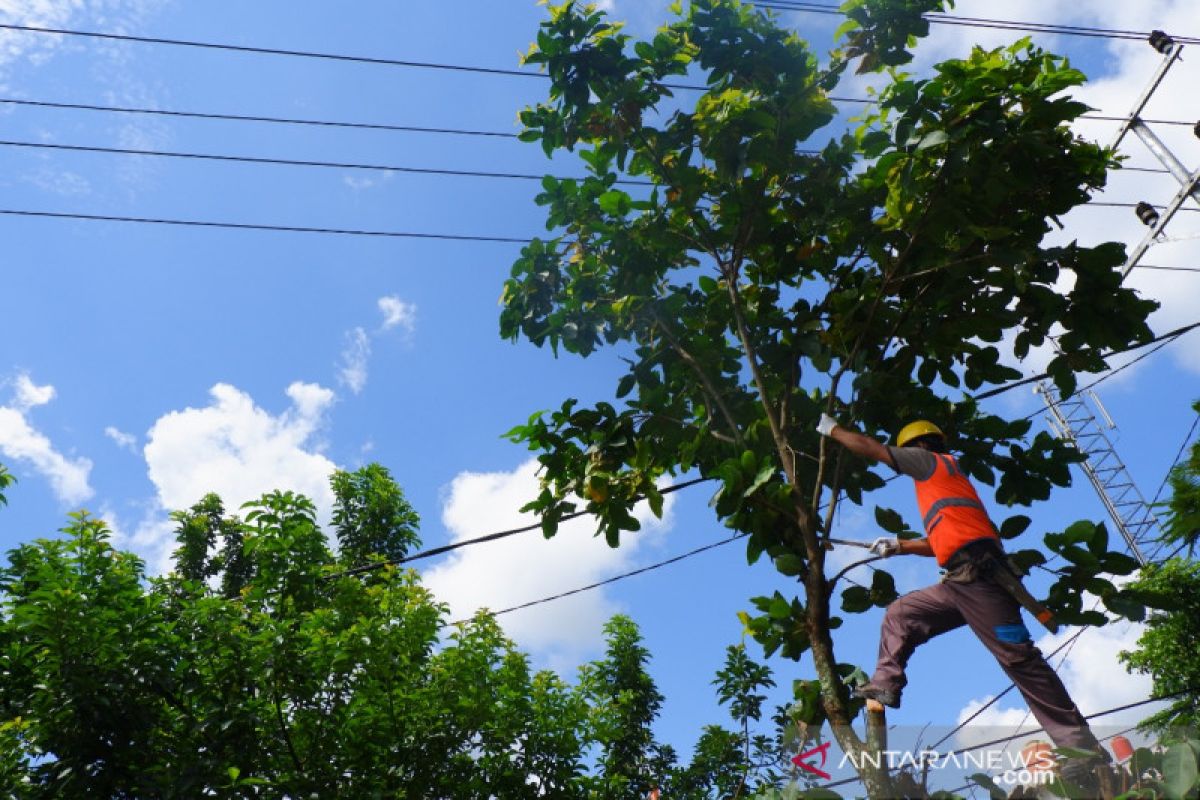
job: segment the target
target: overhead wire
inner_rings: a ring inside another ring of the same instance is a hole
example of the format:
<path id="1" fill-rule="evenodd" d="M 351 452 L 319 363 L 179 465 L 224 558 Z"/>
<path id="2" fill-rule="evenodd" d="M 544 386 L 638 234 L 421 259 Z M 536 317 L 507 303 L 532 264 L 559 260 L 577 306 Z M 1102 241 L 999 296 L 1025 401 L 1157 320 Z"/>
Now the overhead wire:
<path id="1" fill-rule="evenodd" d="M 0 24 L 0 29 L 76 36 L 120 41 L 202 48 L 246 53 L 301 57 L 382 65 L 525 77 L 546 77 L 540 73 L 526 71 L 271 48 L 71 30 Z M 9 215 L 297 232 L 520 243 L 528 240 L 505 237 L 454 235 L 215 222 L 8 210 L 0 211 Z M 277 159 L 110 148 L 7 142 L 0 142 L 5 145 L 23 147 L 35 146 L 82 151 L 289 165 L 502 178 L 539 179 L 545 176 L 514 173 L 500 173 Z M 515 136 L 498 132 L 391 125 L 188 112 L 179 112 L 28 101 L 7 101 L 28 105 L 135 113 L 155 113 L 165 115 L 302 125 L 321 125 L 354 128 L 483 136 Z M 931 22 L 1117 38 L 1144 38 L 1145 33 L 971 18 L 947 18 L 943 15 L 930 15 Z M 739 538 L 734 537 L 648 567 L 561 595 L 565 596 L 665 565 Z M 763 7 L 781 7 L 787 10 L 818 10 L 824 13 L 842 13 L 834 7 L 815 9 L 816 4 L 758 2 Z M 464 542 L 409 557 L 396 563 L 423 558 L 468 544 Z M 1093 383 L 1093 386 L 1160 349 L 1156 348 Z M 1093 205 L 1131 207 L 1135 204 L 1097 202 Z M 1162 171 L 1151 168 L 1132 167 L 1130 171 Z M 469 543 L 502 538 L 496 534 Z M 857 98 L 839 98 L 843 101 L 872 102 Z M 499 533 L 507 536 L 533 527 Z M 1163 120 L 1164 124 L 1191 124 L 1180 121 Z M 1191 37 L 1176 37 L 1177 41 L 1195 42 Z M 1095 115 L 1095 119 L 1124 120 Z M 680 86 L 690 90 L 704 87 Z M 993 396 L 1001 392 L 994 391 L 984 396 Z M 555 597 L 533 602 L 548 602 Z"/>
<path id="2" fill-rule="evenodd" d="M 0 140 L 0 146 L 20 148 L 93 153 L 102 154 L 159 157 L 177 159 L 227 162 L 279 166 L 325 168 L 443 176 L 541 181 L 547 177 L 546 173 L 499 172 L 482 170 L 467 170 L 396 165 L 292 159 L 176 151 L 170 151 L 8 140 Z M 653 185 L 649 181 L 630 179 L 617 179 L 615 183 L 626 185 Z M 583 180 L 585 176 L 555 176 L 557 180 Z"/>
<path id="3" fill-rule="evenodd" d="M 0 97 L 0 104 L 36 108 L 157 116 L 192 119 L 351 129 L 397 132 L 515 139 L 520 136 L 517 132 L 394 124 L 357 121 L 284 117 L 277 116 L 195 111 L 87 103 Z M 1148 124 L 1193 126 L 1194 121 L 1154 119 L 1142 119 Z M 1085 114 L 1079 119 L 1119 122 L 1124 122 L 1126 118 L 1107 115 Z M 1122 166 L 1121 171 L 1165 173 L 1166 169 L 1151 167 Z M 835 97 L 835 101 L 870 103 L 875 101 L 864 98 Z"/>
<path id="4" fill-rule="evenodd" d="M 1036 33 L 1049 33 L 1092 38 L 1105 38 L 1131 40 L 1143 40 L 1149 37 L 1150 31 L 1105 28 L 1057 23 L 1044 23 L 1028 21 L 978 17 L 936 12 L 932 12 L 922 15 L 926 20 L 934 24 L 1024 31 Z M 844 16 L 844 12 L 836 5 L 795 0 L 748 0 L 752 6 L 777 10 Z M 1172 36 L 1176 41 L 1186 44 L 1200 44 L 1200 38 L 1189 36 Z"/>
<path id="5" fill-rule="evenodd" d="M 13 140 L 0 140 L 0 146 L 17 148 L 112 155 L 132 156 L 251 164 L 261 166 L 278 166 L 365 171 L 456 177 L 540 181 L 548 177 L 553 177 L 557 180 L 584 180 L 588 176 L 550 176 L 540 173 L 504 172 L 372 163 L 332 161 L 309 159 L 289 159 L 280 157 L 254 156 L 145 149 Z M 1137 208 L 1141 204 L 1110 201 L 1089 201 L 1082 206 Z M 654 182 L 642 179 L 616 178 L 615 184 L 633 186 L 655 186 Z M 803 155 L 820 155 L 818 150 L 799 150 Z M 1200 212 L 1200 208 L 1183 207 L 1181 211 Z"/>
<path id="6" fill-rule="evenodd" d="M 520 134 L 512 132 L 365 122 L 236 114 L 230 113 L 172 110 L 141 107 L 104 105 L 85 103 L 74 103 L 0 97 L 0 104 L 63 110 L 82 110 L 99 112 L 163 116 L 168 117 L 223 121 L 263 123 L 297 126 L 309 126 L 386 131 L 391 132 L 420 133 L 516 139 Z"/>
<path id="7" fill-rule="evenodd" d="M 0 208 L 0 215 L 24 218 L 41 218 L 59 220 L 91 221 L 206 228 L 347 236 L 476 242 L 528 244 L 532 239 L 512 237 L 468 234 L 452 234 L 306 226 L 145 217 L 91 214 L 76 212 L 59 212 Z"/>
<path id="8" fill-rule="evenodd" d="M 694 549 L 655 563 L 576 588 L 494 611 L 486 611 L 487 616 L 494 617 L 558 600 L 656 570 L 723 546 L 746 537 L 744 532 Z M 468 620 L 462 619 L 453 624 L 459 624 Z"/>
<path id="9" fill-rule="evenodd" d="M 540 522 L 495 532 L 442 546 L 432 548 L 397 559 L 376 561 L 354 567 L 324 576 L 326 581 L 342 577 L 358 575 L 392 566 L 397 566 L 410 563 L 475 545 L 511 537 L 518 534 L 540 529 L 543 525 Z M 701 477 L 692 479 L 660 489 L 660 494 L 669 494 L 713 479 Z M 591 515 L 589 511 L 579 511 L 563 515 L 558 521 L 563 522 Z"/>

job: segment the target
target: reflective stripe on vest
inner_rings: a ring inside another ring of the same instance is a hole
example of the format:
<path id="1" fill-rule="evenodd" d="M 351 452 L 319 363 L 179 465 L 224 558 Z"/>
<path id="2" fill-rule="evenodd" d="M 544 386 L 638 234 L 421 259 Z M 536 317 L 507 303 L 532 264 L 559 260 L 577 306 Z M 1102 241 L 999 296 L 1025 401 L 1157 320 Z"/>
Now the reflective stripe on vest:
<path id="1" fill-rule="evenodd" d="M 928 479 L 915 482 L 918 504 L 929 543 L 939 564 L 944 564 L 961 547 L 968 542 L 987 537 L 999 538 L 976 491 L 953 457 L 945 454 L 934 454 L 936 459 L 935 469 Z"/>

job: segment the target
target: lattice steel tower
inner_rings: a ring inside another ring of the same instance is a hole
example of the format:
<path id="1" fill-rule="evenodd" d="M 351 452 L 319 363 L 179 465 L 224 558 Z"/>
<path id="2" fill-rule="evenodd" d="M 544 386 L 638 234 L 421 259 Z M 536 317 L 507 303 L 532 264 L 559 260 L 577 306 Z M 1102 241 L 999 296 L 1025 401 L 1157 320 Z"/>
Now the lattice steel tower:
<path id="1" fill-rule="evenodd" d="M 1094 392 L 1082 392 L 1063 398 L 1051 382 L 1042 380 L 1036 388 L 1047 406 L 1049 424 L 1061 438 L 1074 444 L 1085 457 L 1081 465 L 1133 556 L 1143 564 L 1148 563 L 1144 550 L 1161 528 L 1152 508 L 1145 500 L 1119 456 L 1106 431 L 1116 427 Z M 1149 230 L 1138 245 L 1132 250 L 1122 270 L 1122 279 L 1138 264 L 1151 245 L 1162 239 L 1165 226 L 1189 199 L 1200 205 L 1200 169 L 1190 172 L 1141 118 L 1142 111 L 1171 68 L 1181 57 L 1183 46 L 1161 31 L 1155 30 L 1148 41 L 1164 58 L 1151 81 L 1122 123 L 1109 147 L 1115 150 L 1130 131 L 1138 137 L 1180 185 L 1179 191 L 1162 211 L 1145 202 L 1137 203 L 1136 214 Z M 1103 424 L 1091 408 L 1089 399 L 1101 413 Z M 1200 137 L 1200 122 L 1194 131 Z"/>

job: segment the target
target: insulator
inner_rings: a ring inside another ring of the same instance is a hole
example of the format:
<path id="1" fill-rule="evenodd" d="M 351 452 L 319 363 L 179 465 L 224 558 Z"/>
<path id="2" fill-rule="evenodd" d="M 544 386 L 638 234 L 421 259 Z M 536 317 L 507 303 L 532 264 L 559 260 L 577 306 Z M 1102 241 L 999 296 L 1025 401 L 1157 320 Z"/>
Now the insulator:
<path id="1" fill-rule="evenodd" d="M 1156 209 L 1149 203 L 1143 201 L 1138 203 L 1135 208 L 1135 212 L 1140 221 L 1148 227 L 1153 227 L 1159 220 L 1160 216 Z"/>
<path id="2" fill-rule="evenodd" d="M 1152 31 L 1149 37 L 1149 43 L 1159 52 L 1165 55 L 1169 53 L 1175 45 L 1175 40 L 1162 30 L 1156 30 Z"/>

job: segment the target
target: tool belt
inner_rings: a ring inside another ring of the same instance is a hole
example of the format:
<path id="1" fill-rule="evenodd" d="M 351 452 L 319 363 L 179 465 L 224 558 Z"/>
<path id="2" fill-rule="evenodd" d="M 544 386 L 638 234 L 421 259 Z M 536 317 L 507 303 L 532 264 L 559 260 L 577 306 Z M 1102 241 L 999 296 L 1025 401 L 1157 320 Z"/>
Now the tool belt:
<path id="1" fill-rule="evenodd" d="M 998 540 L 988 537 L 969 542 L 960 548 L 946 562 L 942 582 L 957 583 L 969 583 L 979 580 L 986 580 L 1001 586 L 1024 608 L 1052 633 L 1057 632 L 1058 627 L 1053 618 L 1053 613 L 1029 593 L 1020 580 L 1022 573 L 1006 556 Z"/>

